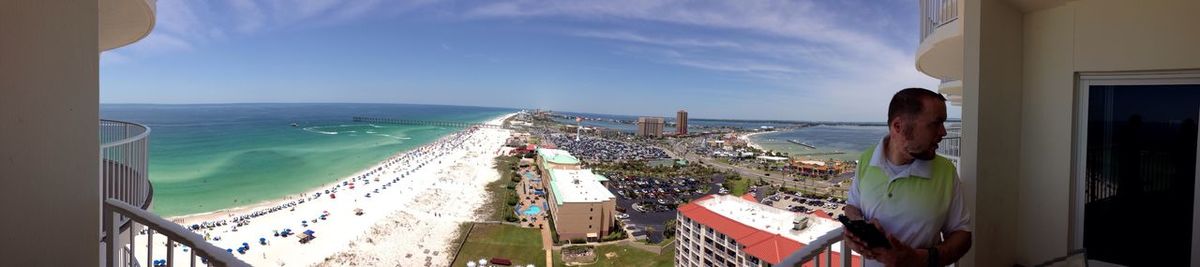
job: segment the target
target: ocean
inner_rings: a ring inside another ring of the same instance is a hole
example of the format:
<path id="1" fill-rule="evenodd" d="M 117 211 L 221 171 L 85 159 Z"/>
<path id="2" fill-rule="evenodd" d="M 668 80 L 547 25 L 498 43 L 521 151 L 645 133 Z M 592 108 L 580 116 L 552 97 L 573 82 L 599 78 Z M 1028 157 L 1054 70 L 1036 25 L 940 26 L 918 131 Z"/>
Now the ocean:
<path id="1" fill-rule="evenodd" d="M 750 141 L 768 150 L 788 153 L 792 156 L 802 156 L 813 159 L 824 159 L 857 160 L 861 152 L 877 144 L 888 132 L 888 128 L 884 126 L 814 126 L 802 128 L 765 133 L 749 137 Z M 795 140 L 815 146 L 816 150 L 789 142 L 787 140 Z"/>
<path id="2" fill-rule="evenodd" d="M 455 106 L 396 104 L 199 104 L 193 105 L 101 104 L 101 118 L 137 122 L 151 127 L 149 176 L 153 186 L 153 211 L 163 216 L 174 216 L 208 212 L 275 199 L 303 192 L 321 185 L 330 183 L 375 164 L 394 154 L 426 144 L 462 128 L 450 127 L 353 123 L 351 117 L 360 116 L 442 121 L 481 122 L 518 110 L 511 109 Z"/>

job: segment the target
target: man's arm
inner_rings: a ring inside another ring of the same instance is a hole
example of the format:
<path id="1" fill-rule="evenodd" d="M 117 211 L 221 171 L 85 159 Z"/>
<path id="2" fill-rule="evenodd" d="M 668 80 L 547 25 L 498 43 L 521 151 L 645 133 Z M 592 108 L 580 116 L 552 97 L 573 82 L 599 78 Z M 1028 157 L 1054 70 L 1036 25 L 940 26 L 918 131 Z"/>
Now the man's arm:
<path id="1" fill-rule="evenodd" d="M 972 245 L 972 233 L 967 231 L 954 231 L 945 237 L 944 243 L 934 247 L 938 252 L 939 258 L 938 260 L 939 266 L 946 266 L 954 263 L 957 261 L 967 253 Z M 928 261 L 928 255 L 925 256 L 926 262 Z"/>

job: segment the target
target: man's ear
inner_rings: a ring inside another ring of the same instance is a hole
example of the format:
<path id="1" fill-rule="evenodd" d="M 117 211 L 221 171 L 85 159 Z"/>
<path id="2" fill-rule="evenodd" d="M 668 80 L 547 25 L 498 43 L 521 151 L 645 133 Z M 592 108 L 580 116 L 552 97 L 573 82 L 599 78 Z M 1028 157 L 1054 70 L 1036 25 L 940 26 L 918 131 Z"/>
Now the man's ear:
<path id="1" fill-rule="evenodd" d="M 903 128 L 904 122 L 903 120 L 904 116 L 898 116 L 894 118 L 893 118 L 889 124 L 888 125 L 889 133 L 900 133 Z"/>

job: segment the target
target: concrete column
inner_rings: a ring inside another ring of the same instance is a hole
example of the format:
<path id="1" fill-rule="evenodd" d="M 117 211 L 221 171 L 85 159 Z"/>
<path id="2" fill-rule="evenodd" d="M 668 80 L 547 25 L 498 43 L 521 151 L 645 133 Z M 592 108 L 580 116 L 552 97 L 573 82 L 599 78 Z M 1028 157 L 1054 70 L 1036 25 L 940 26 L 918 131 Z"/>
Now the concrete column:
<path id="1" fill-rule="evenodd" d="M 0 266 L 96 266 L 100 257 L 99 147 L 98 128 L 98 2 L 61 0 L 0 0 L 0 118 L 0 210 L 5 215 L 0 221 L 0 233 L 4 240 L 0 245 Z"/>
<path id="2" fill-rule="evenodd" d="M 965 1 L 964 27 L 964 80 L 962 159 L 960 171 L 966 193 L 966 200 L 973 215 L 974 231 L 973 246 L 970 253 L 960 261 L 960 266 L 1009 266 L 1013 264 L 1016 225 L 1015 210 L 1019 196 L 1017 192 L 1021 130 L 1022 30 L 1022 12 L 1004 0 L 982 0 L 978 1 Z"/>

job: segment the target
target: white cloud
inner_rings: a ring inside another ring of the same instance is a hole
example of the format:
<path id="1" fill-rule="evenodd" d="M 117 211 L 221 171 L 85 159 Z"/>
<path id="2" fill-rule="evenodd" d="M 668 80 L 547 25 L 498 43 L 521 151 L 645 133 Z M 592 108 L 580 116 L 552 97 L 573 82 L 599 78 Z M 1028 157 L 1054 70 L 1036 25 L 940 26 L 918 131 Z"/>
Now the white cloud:
<path id="1" fill-rule="evenodd" d="M 764 118 L 797 113 L 812 119 L 882 118 L 892 93 L 905 87 L 934 87 L 938 82 L 916 71 L 908 44 L 889 43 L 887 37 L 895 33 L 878 31 L 891 25 L 891 17 L 821 6 L 829 3 L 814 1 L 754 0 L 738 1 L 688 1 L 680 0 L 646 1 L 641 0 L 563 1 L 524 0 L 488 4 L 468 10 L 466 16 L 477 19 L 539 18 L 569 19 L 590 22 L 584 25 L 604 25 L 605 29 L 585 28 L 565 33 L 574 36 L 624 42 L 617 53 L 658 62 L 723 73 L 755 79 L 773 89 L 749 94 L 734 95 L 733 100 L 740 100 Z M 647 23 L 661 24 L 667 27 L 640 27 Z M 863 106 L 884 106 L 879 111 Z M 763 106 L 763 102 L 775 104 Z"/>

